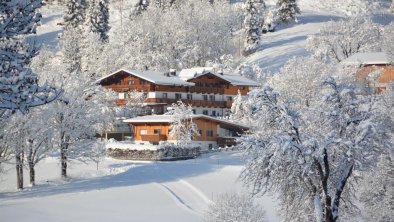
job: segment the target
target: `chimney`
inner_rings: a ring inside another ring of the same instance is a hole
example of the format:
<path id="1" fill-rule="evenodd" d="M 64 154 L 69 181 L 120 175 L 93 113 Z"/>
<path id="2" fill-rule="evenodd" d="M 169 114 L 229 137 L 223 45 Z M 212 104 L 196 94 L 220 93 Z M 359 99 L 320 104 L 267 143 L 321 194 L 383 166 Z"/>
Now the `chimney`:
<path id="1" fill-rule="evenodd" d="M 176 69 L 170 69 L 169 73 L 170 73 L 171 76 L 176 76 Z"/>

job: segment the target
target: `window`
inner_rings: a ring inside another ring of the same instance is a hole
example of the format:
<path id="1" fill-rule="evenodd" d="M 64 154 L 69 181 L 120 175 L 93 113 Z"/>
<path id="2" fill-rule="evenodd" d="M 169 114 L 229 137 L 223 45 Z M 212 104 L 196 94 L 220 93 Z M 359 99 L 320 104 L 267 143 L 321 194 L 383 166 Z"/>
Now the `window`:
<path id="1" fill-rule="evenodd" d="M 201 135 L 202 137 L 202 130 L 200 130 L 198 132 L 200 137 Z"/>
<path id="2" fill-rule="evenodd" d="M 203 100 L 207 101 L 208 100 L 208 96 L 207 95 L 203 95 Z"/>
<path id="3" fill-rule="evenodd" d="M 168 97 L 167 93 L 163 93 L 162 96 L 163 99 L 167 99 L 167 95 Z"/>
<path id="4" fill-rule="evenodd" d="M 192 100 L 192 94 L 187 94 L 187 100 Z"/>
<path id="5" fill-rule="evenodd" d="M 175 99 L 177 100 L 181 100 L 182 98 L 182 94 L 180 93 L 175 93 Z"/>
<path id="6" fill-rule="evenodd" d="M 128 83 L 128 85 L 134 85 L 134 81 L 133 80 L 129 80 Z"/>
<path id="7" fill-rule="evenodd" d="M 209 151 L 210 150 L 214 149 L 213 148 L 213 144 L 208 144 Z"/>
<path id="8" fill-rule="evenodd" d="M 233 101 L 233 98 L 231 96 L 227 96 L 227 101 Z"/>
<path id="9" fill-rule="evenodd" d="M 119 93 L 118 95 L 118 99 L 125 99 L 125 93 Z"/>
<path id="10" fill-rule="evenodd" d="M 121 84 L 120 80 L 119 82 L 116 82 L 116 85 L 121 85 Z"/>
<path id="11" fill-rule="evenodd" d="M 212 116 L 216 116 L 216 111 L 214 109 L 212 112 Z"/>
<path id="12" fill-rule="evenodd" d="M 154 134 L 161 134 L 161 130 L 159 129 L 154 129 Z"/>
<path id="13" fill-rule="evenodd" d="M 203 110 L 203 112 L 201 112 L 205 115 L 208 115 L 208 110 Z"/>
<path id="14" fill-rule="evenodd" d="M 140 79 L 140 85 L 145 85 L 146 81 L 142 79 Z"/>
<path id="15" fill-rule="evenodd" d="M 207 130 L 206 133 L 207 137 L 213 137 L 213 131 L 211 130 Z"/>
<path id="16" fill-rule="evenodd" d="M 210 95 L 209 97 L 210 101 L 215 101 L 215 96 L 214 95 Z"/>
<path id="17" fill-rule="evenodd" d="M 145 129 L 141 129 L 140 131 L 140 135 L 146 135 L 147 134 L 147 130 Z"/>
<path id="18" fill-rule="evenodd" d="M 240 86 L 239 88 L 240 90 L 244 90 L 246 88 L 244 86 Z"/>
<path id="19" fill-rule="evenodd" d="M 192 109 L 193 114 L 196 114 L 196 110 L 194 109 Z"/>

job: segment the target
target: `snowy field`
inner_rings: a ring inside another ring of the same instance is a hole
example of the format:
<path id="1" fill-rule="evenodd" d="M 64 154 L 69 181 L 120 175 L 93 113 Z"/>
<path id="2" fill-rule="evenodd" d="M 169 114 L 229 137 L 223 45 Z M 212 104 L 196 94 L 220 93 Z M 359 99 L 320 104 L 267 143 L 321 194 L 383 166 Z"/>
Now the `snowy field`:
<path id="1" fill-rule="evenodd" d="M 150 162 L 124 161 L 107 158 L 101 163 L 98 172 L 92 162 L 85 163 L 76 161 L 71 162 L 69 171 L 71 178 L 69 182 L 60 182 L 60 168 L 58 159 L 47 159 L 37 166 L 37 186 L 33 188 L 27 188 L 21 192 L 15 191 L 15 174 L 13 165 L 9 165 L 6 174 L 1 178 L 0 199 L 0 212 L 2 222 L 21 221 L 37 222 L 48 221 L 98 222 L 117 221 L 136 221 L 187 222 L 202 221 L 204 213 L 211 202 L 220 194 L 231 191 L 242 192 L 244 188 L 238 179 L 243 163 L 241 154 L 236 152 L 225 152 L 221 153 L 206 154 L 194 160 L 167 162 Z M 268 196 L 257 200 L 266 210 L 268 221 L 280 221 L 276 214 L 274 202 Z M 26 173 L 25 182 L 29 179 Z"/>

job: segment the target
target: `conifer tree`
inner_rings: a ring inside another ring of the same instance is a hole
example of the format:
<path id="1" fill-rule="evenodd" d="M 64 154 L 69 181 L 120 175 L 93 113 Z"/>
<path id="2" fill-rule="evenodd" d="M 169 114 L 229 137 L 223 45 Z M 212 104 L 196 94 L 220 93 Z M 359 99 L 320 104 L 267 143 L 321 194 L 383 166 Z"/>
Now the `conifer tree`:
<path id="1" fill-rule="evenodd" d="M 278 13 L 278 18 L 280 22 L 287 23 L 292 21 L 296 21 L 296 15 L 299 14 L 300 14 L 300 10 L 296 2 L 296 0 L 278 0 L 278 1 L 276 4 L 277 9 Z"/>
<path id="2" fill-rule="evenodd" d="M 102 42 L 107 42 L 108 40 L 108 32 L 110 28 L 109 23 L 109 1 L 107 0 L 92 0 L 89 5 L 89 9 L 87 17 L 87 24 L 89 31 L 94 33 L 99 34 L 100 38 Z"/>
<path id="3" fill-rule="evenodd" d="M 254 52 L 257 48 L 259 45 L 261 39 L 262 29 L 261 31 L 262 17 L 262 9 L 263 11 L 265 5 L 263 0 L 247 0 L 244 4 L 245 13 L 244 26 L 245 37 L 246 37 L 244 45 L 244 55 L 247 55 Z"/>
<path id="4" fill-rule="evenodd" d="M 65 4 L 67 9 L 63 18 L 64 20 L 64 24 L 66 30 L 70 27 L 71 27 L 75 28 L 81 26 L 85 20 L 86 2 L 86 0 L 66 0 Z"/>

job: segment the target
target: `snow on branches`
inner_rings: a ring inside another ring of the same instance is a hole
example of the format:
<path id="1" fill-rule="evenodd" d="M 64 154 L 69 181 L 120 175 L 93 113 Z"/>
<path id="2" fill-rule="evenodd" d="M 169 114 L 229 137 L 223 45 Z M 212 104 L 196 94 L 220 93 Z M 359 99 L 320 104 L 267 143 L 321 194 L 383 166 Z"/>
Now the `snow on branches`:
<path id="1" fill-rule="evenodd" d="M 377 24 L 373 23 L 370 18 L 363 16 L 359 16 L 357 17 L 352 17 L 336 22 L 330 22 L 322 27 L 317 35 L 308 37 L 306 49 L 313 53 L 319 58 L 326 60 L 331 60 L 336 62 L 340 62 L 345 59 L 358 52 L 365 52 L 376 51 L 380 48 L 382 35 L 381 27 Z"/>
<path id="2" fill-rule="evenodd" d="M 339 84 L 332 79 L 327 79 L 322 86 L 322 101 L 314 105 L 308 113 L 302 110 L 297 112 L 289 108 L 288 104 L 281 102 L 279 94 L 269 87 L 254 90 L 251 93 L 255 107 L 252 114 L 262 117 L 254 133 L 241 137 L 241 146 L 246 148 L 248 161 L 241 176 L 245 183 L 253 188 L 254 194 L 263 194 L 269 191 L 278 193 L 284 215 L 286 221 L 321 221 L 319 217 L 328 222 L 336 221 L 340 215 L 346 215 L 346 209 L 353 209 L 351 195 L 354 191 L 354 172 L 368 169 L 375 164 L 379 155 L 387 151 L 389 140 L 384 128 L 371 111 L 371 102 L 369 98 L 357 97 L 352 88 L 346 84 Z"/>
<path id="3" fill-rule="evenodd" d="M 246 0 L 244 4 L 245 15 L 244 22 L 244 32 L 245 36 L 244 49 L 244 54 L 247 55 L 252 53 L 258 49 L 261 39 L 262 31 L 261 26 L 263 22 L 262 19 L 262 10 L 264 10 L 265 6 L 264 2 L 261 0 Z"/>
<path id="4" fill-rule="evenodd" d="M 0 109 L 20 110 L 21 112 L 26 113 L 30 107 L 39 106 L 50 102 L 56 99 L 61 92 L 53 88 L 46 85 L 39 86 L 37 77 L 28 66 L 31 60 L 37 53 L 36 49 L 33 43 L 23 39 L 26 35 L 35 33 L 36 24 L 42 16 L 35 10 L 41 6 L 41 0 L 19 1 L 21 0 L 7 0 L 0 3 L 0 84 Z"/>
<path id="5" fill-rule="evenodd" d="M 177 144 L 176 145 L 184 148 L 188 146 L 192 141 L 192 137 L 195 135 L 199 135 L 198 128 L 197 130 L 197 125 L 193 121 L 193 117 L 192 119 L 193 113 L 191 105 L 187 105 L 180 101 L 177 102 L 179 103 L 171 105 L 173 109 L 168 113 L 173 116 L 172 117 L 170 136 L 176 139 Z"/>

